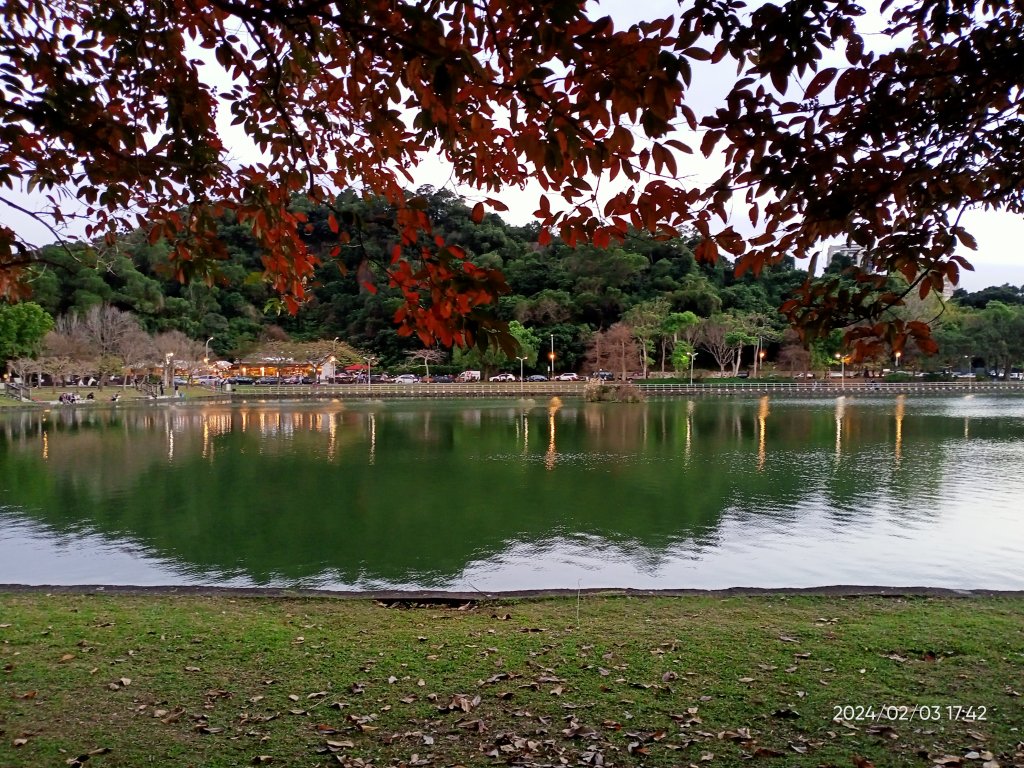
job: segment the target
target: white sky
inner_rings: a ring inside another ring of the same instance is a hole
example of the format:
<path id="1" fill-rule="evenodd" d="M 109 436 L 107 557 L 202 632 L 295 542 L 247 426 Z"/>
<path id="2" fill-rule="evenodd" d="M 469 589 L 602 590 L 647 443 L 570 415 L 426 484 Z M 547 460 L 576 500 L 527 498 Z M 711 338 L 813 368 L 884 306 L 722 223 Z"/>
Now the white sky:
<path id="1" fill-rule="evenodd" d="M 960 287 L 975 291 L 991 285 L 1024 285 L 1024 260 L 1020 251 L 1024 240 L 1024 218 L 1009 213 L 990 211 L 974 211 L 965 216 L 964 224 L 978 241 L 978 251 L 961 253 L 975 266 L 975 272 L 962 272 Z M 679 11 L 676 0 L 601 0 L 595 16 L 605 13 L 612 15 L 618 28 L 639 20 L 665 17 Z M 709 67 L 695 72 L 694 85 L 688 93 L 688 101 L 699 113 L 717 104 L 736 71 L 727 66 L 720 76 Z M 538 185 L 530 185 L 524 190 L 509 188 L 499 195 L 510 209 L 502 217 L 511 224 L 522 224 L 532 220 L 541 191 Z M 55 239 L 40 223 L 0 204 L 0 216 L 5 224 L 11 226 L 27 241 L 35 245 L 50 243 Z M 449 171 L 442 158 L 425 158 L 414 174 L 417 184 L 429 184 L 439 187 L 449 183 Z M 718 169 L 714 159 L 706 160 L 698 154 L 680 157 L 680 174 L 711 180 L 716 177 Z M 237 135 L 240 148 L 244 139 L 237 129 L 229 129 L 230 116 L 225 116 L 221 123 L 227 135 Z M 14 194 L 14 199 L 27 208 L 42 207 L 29 196 Z M 749 231 L 749 222 L 744 228 L 745 214 L 741 210 L 736 217 L 738 230 Z M 877 18 L 868 16 L 861 26 L 881 25 Z M 473 198 L 473 190 L 459 189 L 460 193 Z M 690 136 L 690 144 L 699 145 L 699 139 Z M 245 149 L 236 149 L 240 159 L 246 154 Z"/>

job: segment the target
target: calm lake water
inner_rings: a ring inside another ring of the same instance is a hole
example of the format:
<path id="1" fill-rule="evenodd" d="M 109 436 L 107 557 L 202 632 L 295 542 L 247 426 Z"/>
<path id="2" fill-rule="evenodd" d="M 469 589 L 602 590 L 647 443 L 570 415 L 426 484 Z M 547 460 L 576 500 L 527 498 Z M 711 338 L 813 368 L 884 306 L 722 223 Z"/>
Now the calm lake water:
<path id="1" fill-rule="evenodd" d="M 0 583 L 281 586 L 351 589 L 420 588 L 486 591 L 554 587 L 720 588 L 859 584 L 1024 589 L 1024 398 L 1008 396 L 906 397 L 859 396 L 835 399 L 679 399 L 632 405 L 520 402 L 318 402 L 59 410 L 0 414 Z"/>

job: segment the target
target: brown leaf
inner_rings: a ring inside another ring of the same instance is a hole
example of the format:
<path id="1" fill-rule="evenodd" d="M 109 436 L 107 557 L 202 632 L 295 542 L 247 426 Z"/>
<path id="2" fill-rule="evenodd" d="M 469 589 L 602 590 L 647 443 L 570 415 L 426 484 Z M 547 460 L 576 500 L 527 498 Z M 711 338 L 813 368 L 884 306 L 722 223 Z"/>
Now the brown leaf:
<path id="1" fill-rule="evenodd" d="M 185 713 L 185 709 L 181 708 L 174 710 L 165 717 L 160 717 L 162 724 L 172 724 L 177 722 Z"/>
<path id="2" fill-rule="evenodd" d="M 21 747 L 27 744 L 29 740 L 27 737 L 19 737 L 12 740 L 12 746 L 17 747 Z"/>

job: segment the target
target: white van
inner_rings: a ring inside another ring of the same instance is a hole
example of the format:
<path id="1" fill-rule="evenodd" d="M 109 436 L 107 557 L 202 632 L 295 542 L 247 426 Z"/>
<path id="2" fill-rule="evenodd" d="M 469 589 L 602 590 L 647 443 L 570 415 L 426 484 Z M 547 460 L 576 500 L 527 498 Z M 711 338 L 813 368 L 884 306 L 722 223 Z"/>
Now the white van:
<path id="1" fill-rule="evenodd" d="M 462 372 L 457 376 L 456 381 L 465 383 L 468 382 L 481 382 L 481 371 L 477 370 L 467 370 Z"/>

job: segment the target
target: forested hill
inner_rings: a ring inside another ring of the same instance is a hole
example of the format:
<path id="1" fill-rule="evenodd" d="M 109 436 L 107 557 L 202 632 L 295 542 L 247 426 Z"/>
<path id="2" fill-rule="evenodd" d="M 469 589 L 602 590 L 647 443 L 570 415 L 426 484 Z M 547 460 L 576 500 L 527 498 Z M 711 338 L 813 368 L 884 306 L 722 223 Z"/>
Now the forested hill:
<path id="1" fill-rule="evenodd" d="M 150 333 L 176 329 L 197 340 L 213 336 L 212 348 L 221 356 L 238 357 L 263 338 L 285 335 L 297 340 L 336 337 L 379 355 L 386 362 L 396 361 L 420 345 L 415 338 L 399 338 L 392 319 L 400 301 L 381 270 L 395 238 L 383 206 L 348 192 L 339 201 L 356 236 L 343 257 L 348 273 L 328 259 L 318 270 L 312 298 L 296 315 L 276 311 L 279 304 L 260 278 L 261 256 L 247 228 L 226 220 L 221 230 L 230 257 L 218 266 L 212 285 L 198 279 L 182 285 L 170 275 L 165 242 L 150 244 L 142 231 L 123 237 L 115 248 L 96 252 L 51 246 L 44 249 L 45 265 L 34 278 L 32 298 L 54 316 L 81 311 L 104 302 L 136 314 Z M 501 268 L 512 291 L 499 302 L 502 317 L 519 321 L 545 339 L 554 334 L 562 365 L 574 369 L 592 332 L 618 322 L 630 310 L 660 297 L 667 300 L 672 311 L 708 317 L 719 312 L 756 313 L 783 327 L 775 308 L 806 275 L 789 263 L 770 269 L 757 278 L 735 279 L 729 264 L 697 265 L 692 254 L 695 239 L 659 241 L 639 235 L 605 250 L 587 246 L 571 249 L 557 242 L 540 248 L 535 226 L 513 227 L 494 214 L 474 225 L 469 207 L 449 191 L 421 188 L 439 235 L 464 248 L 478 265 Z M 338 241 L 328 228 L 327 210 L 306 204 L 310 225 L 306 237 L 315 249 Z M 360 289 L 355 273 L 366 259 L 360 277 L 375 276 L 378 292 Z"/>

